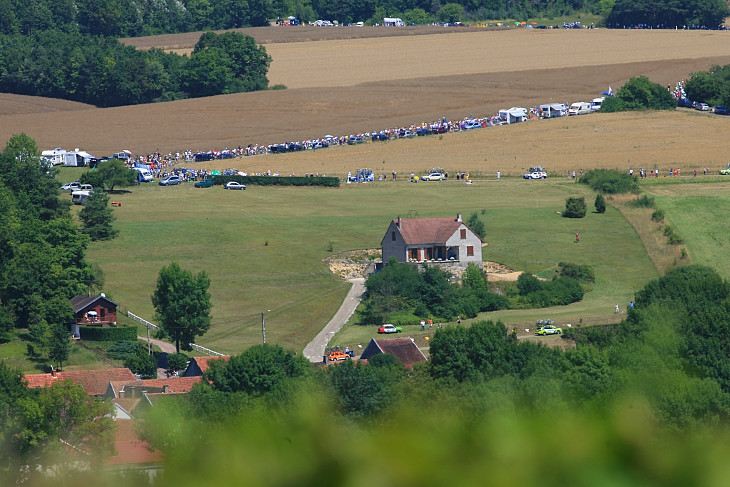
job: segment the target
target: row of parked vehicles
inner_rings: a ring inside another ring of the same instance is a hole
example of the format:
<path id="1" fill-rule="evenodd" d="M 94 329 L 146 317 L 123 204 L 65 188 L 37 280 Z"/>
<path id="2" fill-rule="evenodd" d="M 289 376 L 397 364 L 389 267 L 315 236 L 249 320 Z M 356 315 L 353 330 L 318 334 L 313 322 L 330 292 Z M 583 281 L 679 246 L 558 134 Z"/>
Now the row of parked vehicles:
<path id="1" fill-rule="evenodd" d="M 718 105 L 714 107 L 710 107 L 707 103 L 701 102 L 692 101 L 686 98 L 679 98 L 677 102 L 678 106 L 688 108 L 693 108 L 699 111 L 708 111 L 714 113 L 718 115 L 730 115 L 730 110 L 722 105 Z"/>

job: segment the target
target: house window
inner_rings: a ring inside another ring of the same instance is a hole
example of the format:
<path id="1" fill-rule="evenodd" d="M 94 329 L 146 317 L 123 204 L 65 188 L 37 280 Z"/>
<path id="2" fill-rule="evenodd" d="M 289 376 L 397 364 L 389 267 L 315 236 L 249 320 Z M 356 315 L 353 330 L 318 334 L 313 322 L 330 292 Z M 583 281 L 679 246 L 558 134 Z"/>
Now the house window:
<path id="1" fill-rule="evenodd" d="M 390 233 L 392 234 L 391 235 L 392 241 L 396 241 L 396 235 L 394 231 Z"/>
<path id="2" fill-rule="evenodd" d="M 100 310 L 100 318 L 103 319 L 105 318 L 105 308 L 101 307 Z"/>
<path id="3" fill-rule="evenodd" d="M 419 260 L 419 249 L 409 249 L 409 259 L 414 260 Z"/>
<path id="4" fill-rule="evenodd" d="M 462 239 L 466 239 L 466 229 L 460 229 L 460 238 Z"/>
<path id="5" fill-rule="evenodd" d="M 466 249 L 467 256 L 474 256 L 474 247 L 472 246 L 467 246 Z"/>

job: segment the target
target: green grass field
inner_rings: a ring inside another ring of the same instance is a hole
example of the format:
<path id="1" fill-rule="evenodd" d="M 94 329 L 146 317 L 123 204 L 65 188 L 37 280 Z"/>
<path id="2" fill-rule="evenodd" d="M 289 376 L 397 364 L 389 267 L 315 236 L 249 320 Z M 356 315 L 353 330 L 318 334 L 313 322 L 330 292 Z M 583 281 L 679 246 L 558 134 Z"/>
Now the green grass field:
<path id="1" fill-rule="evenodd" d="M 390 220 L 400 215 L 420 217 L 478 213 L 488 226 L 484 258 L 534 273 L 550 269 L 561 261 L 593 265 L 598 281 L 582 302 L 553 309 L 500 311 L 483 316 L 488 319 L 501 319 L 507 323 L 524 323 L 547 317 L 564 321 L 607 322 L 616 303 L 627 303 L 635 291 L 656 274 L 634 231 L 617 212 L 611 209 L 604 215 L 589 213 L 585 219 L 575 220 L 560 217 L 566 197 L 585 193 L 585 187 L 561 181 L 528 181 L 524 180 L 476 181 L 471 187 L 455 181 L 436 183 L 379 182 L 344 186 L 338 189 L 251 187 L 243 192 L 230 192 L 219 188 L 197 189 L 188 184 L 166 188 L 147 184 L 110 196 L 123 205 L 115 209 L 120 236 L 112 241 L 91 244 L 87 260 L 101 266 L 107 279 L 104 291 L 122 307 L 151 320 L 154 314 L 150 299 L 160 267 L 174 261 L 194 272 L 205 270 L 211 279 L 213 326 L 197 343 L 223 353 L 237 353 L 261 340 L 260 313 L 266 312 L 267 340 L 298 351 L 327 323 L 341 303 L 350 285 L 330 272 L 324 263 L 331 242 L 334 252 L 378 247 Z M 349 343 L 348 332 L 374 334 L 375 330 L 345 329 L 332 343 Z M 575 244 L 575 232 L 581 233 L 581 243 Z M 592 210 L 592 194 L 586 198 Z M 61 180 L 73 179 L 62 173 Z"/>
<path id="2" fill-rule="evenodd" d="M 693 263 L 713 267 L 724 279 L 730 279 L 730 260 L 727 256 L 727 250 L 730 245 L 730 225 L 727 216 L 730 212 L 730 196 L 727 191 L 728 186 L 725 182 L 713 184 L 680 184 L 653 186 L 645 187 L 646 191 L 654 196 L 658 207 L 665 211 L 667 224 L 672 226 L 683 239 Z"/>

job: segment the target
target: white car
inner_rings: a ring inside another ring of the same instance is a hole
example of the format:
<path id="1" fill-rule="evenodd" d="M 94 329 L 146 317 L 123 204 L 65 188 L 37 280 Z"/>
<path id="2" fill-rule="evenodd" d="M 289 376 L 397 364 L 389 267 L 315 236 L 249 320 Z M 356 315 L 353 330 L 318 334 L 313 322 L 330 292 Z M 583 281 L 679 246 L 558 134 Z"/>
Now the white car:
<path id="1" fill-rule="evenodd" d="M 73 181 L 75 182 L 70 182 L 64 185 L 60 188 L 61 190 L 70 191 L 75 191 L 80 189 L 81 185 L 79 181 Z"/>
<path id="2" fill-rule="evenodd" d="M 246 186 L 243 184 L 239 183 L 235 181 L 229 181 L 224 185 L 224 189 L 229 190 L 245 190 Z"/>
<path id="3" fill-rule="evenodd" d="M 431 174 L 422 177 L 422 180 L 427 181 L 441 181 L 446 179 L 444 174 L 442 173 L 429 173 Z"/>
<path id="4" fill-rule="evenodd" d="M 475 120 L 471 120 L 464 122 L 462 126 L 464 130 L 469 130 L 473 129 L 480 128 L 482 127 L 481 123 Z"/>

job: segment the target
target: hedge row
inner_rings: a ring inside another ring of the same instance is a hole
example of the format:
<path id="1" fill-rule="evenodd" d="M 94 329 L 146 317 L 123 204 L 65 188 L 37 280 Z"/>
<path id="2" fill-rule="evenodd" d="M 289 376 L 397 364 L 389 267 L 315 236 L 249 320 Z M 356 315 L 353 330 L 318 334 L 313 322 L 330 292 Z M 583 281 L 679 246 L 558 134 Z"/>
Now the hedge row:
<path id="1" fill-rule="evenodd" d="M 127 340 L 136 342 L 137 338 L 137 327 L 133 326 L 104 328 L 98 327 L 81 326 L 79 329 L 81 338 L 84 340 L 93 341 L 114 341 Z"/>
<path id="2" fill-rule="evenodd" d="M 249 176 L 227 175 L 217 175 L 213 177 L 214 185 L 223 185 L 230 181 L 235 181 L 247 185 L 274 186 L 315 186 L 336 187 L 340 187 L 340 181 L 338 177 L 328 177 L 320 176 L 316 177 L 276 176 Z"/>

